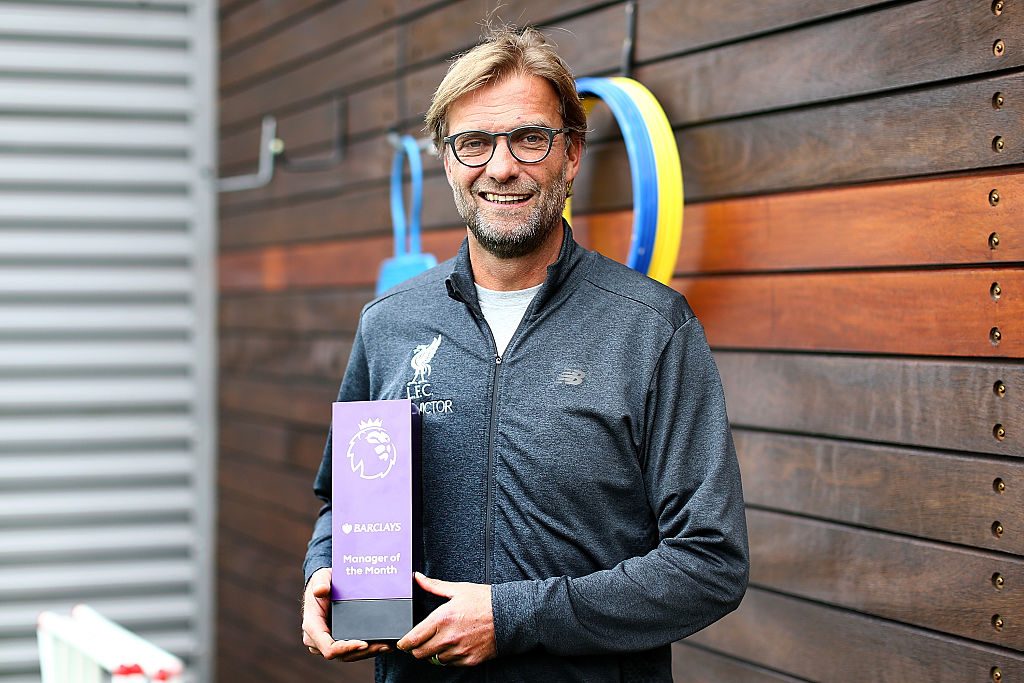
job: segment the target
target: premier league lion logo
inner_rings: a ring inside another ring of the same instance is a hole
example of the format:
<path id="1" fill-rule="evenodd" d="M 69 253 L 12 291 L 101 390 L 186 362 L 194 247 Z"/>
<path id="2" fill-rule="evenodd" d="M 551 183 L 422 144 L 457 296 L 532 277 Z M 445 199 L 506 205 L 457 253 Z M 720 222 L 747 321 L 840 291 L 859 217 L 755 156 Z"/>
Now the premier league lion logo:
<path id="1" fill-rule="evenodd" d="M 350 439 L 347 454 L 352 470 L 364 479 L 380 479 L 388 475 L 395 463 L 397 454 L 395 447 L 388 432 L 382 427 L 382 419 L 371 419 L 366 421 L 359 421 L 359 431 Z"/>

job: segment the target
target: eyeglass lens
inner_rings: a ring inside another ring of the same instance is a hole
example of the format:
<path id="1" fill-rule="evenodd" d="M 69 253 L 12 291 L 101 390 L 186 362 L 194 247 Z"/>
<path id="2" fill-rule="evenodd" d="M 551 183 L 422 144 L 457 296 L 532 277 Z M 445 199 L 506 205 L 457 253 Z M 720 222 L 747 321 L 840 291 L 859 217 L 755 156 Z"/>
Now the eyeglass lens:
<path id="1" fill-rule="evenodd" d="M 520 161 L 528 163 L 541 161 L 549 152 L 553 138 L 546 129 L 538 127 L 522 127 L 505 134 L 492 134 L 474 131 L 470 131 L 457 135 L 453 140 L 454 151 L 460 160 L 471 164 L 487 162 L 493 153 L 497 137 L 507 137 L 509 147 L 514 156 Z"/>

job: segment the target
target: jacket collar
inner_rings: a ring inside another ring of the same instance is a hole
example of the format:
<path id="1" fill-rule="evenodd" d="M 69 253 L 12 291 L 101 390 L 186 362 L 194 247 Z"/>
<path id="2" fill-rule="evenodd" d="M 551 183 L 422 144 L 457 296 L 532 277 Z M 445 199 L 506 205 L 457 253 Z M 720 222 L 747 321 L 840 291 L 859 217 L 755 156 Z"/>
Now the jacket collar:
<path id="1" fill-rule="evenodd" d="M 537 294 L 531 307 L 534 317 L 548 304 L 563 294 L 568 294 L 583 275 L 582 261 L 589 252 L 578 245 L 573 238 L 572 231 L 568 223 L 563 219 L 563 239 L 558 258 L 548 267 L 545 281 Z M 467 237 L 463 242 L 455 259 L 452 273 L 445 281 L 449 296 L 468 305 L 475 312 L 479 313 L 479 304 L 470 261 Z"/>

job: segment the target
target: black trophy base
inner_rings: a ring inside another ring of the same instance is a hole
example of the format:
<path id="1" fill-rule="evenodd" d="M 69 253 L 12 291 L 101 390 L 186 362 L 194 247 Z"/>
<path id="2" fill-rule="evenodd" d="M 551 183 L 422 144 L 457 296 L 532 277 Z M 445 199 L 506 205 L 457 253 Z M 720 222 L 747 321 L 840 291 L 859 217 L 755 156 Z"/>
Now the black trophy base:
<path id="1" fill-rule="evenodd" d="M 368 642 L 397 641 L 413 627 L 413 602 L 411 598 L 381 599 L 332 601 L 332 637 L 336 640 L 360 640 Z"/>

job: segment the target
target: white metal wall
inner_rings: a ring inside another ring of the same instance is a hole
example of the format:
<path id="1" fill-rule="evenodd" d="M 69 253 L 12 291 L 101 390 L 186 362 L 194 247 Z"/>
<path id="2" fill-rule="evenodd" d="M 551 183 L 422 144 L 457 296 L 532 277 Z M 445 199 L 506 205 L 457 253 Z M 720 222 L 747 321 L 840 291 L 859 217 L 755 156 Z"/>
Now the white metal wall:
<path id="1" fill-rule="evenodd" d="M 212 191 L 214 8 L 202 0 L 96 1 L 0 0 L 0 683 L 38 681 L 34 626 L 41 609 L 65 610 L 83 601 L 190 661 L 200 680 L 209 682 L 212 605 L 214 379 L 214 201 Z"/>

